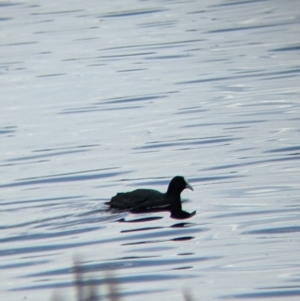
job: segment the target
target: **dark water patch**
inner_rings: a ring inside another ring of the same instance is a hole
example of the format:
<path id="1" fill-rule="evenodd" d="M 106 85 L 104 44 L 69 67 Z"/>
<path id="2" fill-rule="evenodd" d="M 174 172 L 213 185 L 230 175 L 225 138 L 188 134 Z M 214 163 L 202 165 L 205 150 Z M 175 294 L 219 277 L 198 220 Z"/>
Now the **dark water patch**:
<path id="1" fill-rule="evenodd" d="M 272 290 L 256 292 L 240 294 L 225 296 L 220 297 L 220 298 L 225 299 L 251 299 L 260 298 L 258 299 L 265 298 L 283 298 L 300 296 L 300 289 L 292 289 L 278 290 L 277 288 L 273 288 Z"/>
<path id="2" fill-rule="evenodd" d="M 161 240 L 157 239 L 157 240 L 146 241 L 142 241 L 132 242 L 122 244 L 122 246 L 131 246 L 142 245 L 146 245 L 158 243 L 162 243 L 170 241 L 174 240 L 173 239 L 165 240 Z M 191 236 L 190 239 L 192 239 Z"/>
<path id="3" fill-rule="evenodd" d="M 7 264 L 0 264 L 0 270 L 11 269 L 21 268 L 26 267 L 30 267 L 38 265 L 46 264 L 50 262 L 50 260 L 37 260 L 35 261 L 22 262 Z"/>
<path id="4" fill-rule="evenodd" d="M 289 70 L 278 71 L 268 72 L 253 72 L 253 71 L 249 74 L 240 75 L 236 75 L 224 77 L 215 77 L 199 79 L 186 81 L 179 82 L 175 83 L 176 85 L 189 84 L 195 84 L 207 82 L 223 81 L 232 80 L 237 80 L 245 78 L 256 78 L 254 79 L 265 77 L 266 77 L 267 80 L 269 76 L 284 75 L 291 75 L 296 74 L 297 76 L 300 71 L 300 67 L 294 67 Z"/>
<path id="5" fill-rule="evenodd" d="M 4 243 L 17 241 L 19 242 L 23 241 L 40 240 L 55 238 L 71 236 L 88 232 L 91 232 L 97 230 L 104 227 L 97 226 L 99 227 L 86 227 L 83 229 L 75 229 L 66 231 L 52 232 L 52 233 L 48 230 L 42 233 L 22 234 L 23 235 L 12 236 L 5 238 L 0 238 L 0 243 Z"/>
<path id="6" fill-rule="evenodd" d="M 1 67 L 4 67 L 12 65 L 17 65 L 25 63 L 22 61 L 13 61 L 9 62 L 11 61 L 6 61 L 5 64 L 1 65 Z M 10 126 L 13 127 L 15 126 Z"/>
<path id="7" fill-rule="evenodd" d="M 169 42 L 154 43 L 148 44 L 139 44 L 123 46 L 114 47 L 104 48 L 99 50 L 99 51 L 114 50 L 118 50 L 136 48 L 142 48 L 142 47 L 147 49 L 152 48 L 157 48 L 161 49 L 162 47 L 167 46 L 181 45 L 190 44 L 206 41 L 206 39 L 192 39 L 188 40 L 181 40 Z"/>
<path id="8" fill-rule="evenodd" d="M 133 69 L 128 69 L 122 70 L 118 70 L 117 73 L 124 73 L 129 72 L 144 71 L 148 69 L 145 68 L 137 68 Z"/>
<path id="9" fill-rule="evenodd" d="M 0 185 L 0 188 L 15 187 L 20 186 L 24 186 L 40 184 L 45 184 L 62 183 L 69 182 L 86 181 L 106 178 L 109 177 L 113 177 L 129 173 L 130 172 L 108 172 L 106 173 L 100 173 L 84 175 L 70 175 L 73 173 L 69 173 L 70 176 L 59 176 L 61 175 L 42 177 L 32 178 L 32 180 L 17 179 L 15 182 Z M 81 172 L 77 172 L 74 174 L 83 173 Z"/>
<path id="10" fill-rule="evenodd" d="M 265 153 L 272 153 L 289 152 L 293 152 L 297 151 L 298 152 L 293 154 L 294 155 L 299 155 L 299 152 L 298 151 L 300 151 L 300 145 L 295 145 L 297 146 L 293 146 L 281 148 L 274 149 L 262 152 Z"/>
<path id="11" fill-rule="evenodd" d="M 262 25 L 263 24 L 258 25 L 246 26 L 237 27 L 225 28 L 207 31 L 204 32 L 204 34 L 211 34 L 228 32 L 241 31 L 243 31 L 255 29 L 259 29 L 272 28 L 275 30 L 276 27 L 282 27 L 288 25 L 299 24 L 297 20 L 294 20 L 290 21 L 282 21 L 279 23 L 274 23 Z"/>
<path id="12" fill-rule="evenodd" d="M 241 104 L 240 107 L 257 107 L 255 108 L 264 107 L 269 107 L 267 106 L 275 107 L 283 109 L 284 108 L 288 108 L 293 107 L 296 105 L 297 107 L 300 105 L 294 102 L 280 101 L 261 101 L 259 102 L 252 103 L 246 104 Z"/>
<path id="13" fill-rule="evenodd" d="M 125 183 L 129 182 L 129 184 L 133 181 L 141 181 L 139 180 L 145 181 L 142 183 L 148 183 L 149 185 L 154 184 L 163 184 L 168 185 L 172 176 L 171 176 L 167 178 L 166 177 L 162 177 L 148 178 L 122 178 L 118 180 L 118 181 L 122 183 L 125 182 Z"/>
<path id="14" fill-rule="evenodd" d="M 182 229 L 181 231 L 169 230 L 162 231 L 150 233 L 136 234 L 127 235 L 126 233 L 119 237 L 96 240 L 84 242 L 74 242 L 56 243 L 44 245 L 43 244 L 16 248 L 0 249 L 0 256 L 7 256 L 20 255 L 31 254 L 35 253 L 42 254 L 46 252 L 57 251 L 62 250 L 75 249 L 80 247 L 84 247 L 93 246 L 100 244 L 106 244 L 112 242 L 126 242 L 134 240 L 138 240 L 135 244 L 141 243 L 145 243 L 158 242 L 158 237 L 163 238 L 161 237 L 175 236 L 175 237 L 162 240 L 161 238 L 160 242 L 171 241 L 175 239 L 179 239 L 183 237 L 188 237 L 192 240 L 192 236 L 179 236 L 183 233 L 185 234 L 198 233 L 210 230 L 205 228 L 200 229 Z M 153 242 L 152 238 L 156 238 Z M 122 245 L 126 245 L 125 243 Z"/>
<path id="15" fill-rule="evenodd" d="M 151 22 L 139 24 L 139 27 L 144 28 L 154 28 L 158 27 L 160 28 L 164 28 L 172 26 L 173 26 L 177 23 L 174 21 L 164 21 L 162 22 Z"/>
<path id="16" fill-rule="evenodd" d="M 204 182 L 217 181 L 221 181 L 231 179 L 238 179 L 246 177 L 246 175 L 226 175 L 222 176 L 215 176 L 203 177 L 191 178 L 191 182 Z"/>
<path id="17" fill-rule="evenodd" d="M 127 97 L 122 97 L 107 99 L 103 101 L 102 101 L 98 104 L 114 104 L 127 103 L 136 102 L 153 100 L 165 98 L 168 96 L 164 95 L 158 95 L 156 96 L 145 96 Z"/>
<path id="18" fill-rule="evenodd" d="M 77 41 L 84 41 L 85 42 L 86 41 L 97 40 L 100 38 L 98 37 L 90 37 L 88 38 L 80 38 L 72 40 L 76 42 Z"/>
<path id="19" fill-rule="evenodd" d="M 292 278 L 288 279 L 289 282 L 300 282 L 300 273 L 299 272 L 295 274 L 291 274 L 290 276 L 294 278 L 290 279 Z M 299 287 L 298 285 L 297 287 Z"/>
<path id="20" fill-rule="evenodd" d="M 140 228 L 134 229 L 124 230 L 120 231 L 120 233 L 124 233 L 135 232 L 141 231 L 156 230 L 164 228 L 162 227 L 143 227 L 145 228 Z M 0 241 L 1 243 L 1 239 Z"/>
<path id="21" fill-rule="evenodd" d="M 117 107 L 95 108 L 90 107 L 86 109 L 66 109 L 63 111 L 58 114 L 70 114 L 87 113 L 93 113 L 96 111 L 103 111 L 126 110 L 131 110 L 138 109 L 142 108 L 142 106 L 130 105 L 129 106 Z"/>
<path id="22" fill-rule="evenodd" d="M 208 112 L 208 110 L 206 109 L 201 109 L 197 107 L 193 107 L 189 108 L 179 109 L 175 114 L 179 115 L 186 114 L 190 114 L 188 115 L 198 113 Z M 183 127 L 188 127 L 186 126 L 185 126 Z"/>
<path id="23" fill-rule="evenodd" d="M 206 10 L 198 10 L 200 11 L 196 11 L 188 12 L 187 15 L 194 14 L 199 14 L 206 13 Z"/>
<path id="24" fill-rule="evenodd" d="M 61 250 L 67 250 L 84 246 L 90 246 L 95 245 L 100 242 L 98 241 L 99 242 L 94 241 L 96 242 L 91 242 L 71 243 L 59 244 L 37 245 L 29 247 L 25 247 L 6 249 L 1 249 L 0 252 L 0 256 L 9 256 L 20 255 L 31 254 L 36 253 L 41 255 L 42 254 L 46 252 L 50 252 L 55 251 L 57 252 Z"/>
<path id="25" fill-rule="evenodd" d="M 130 209 L 129 212 L 132 213 L 136 214 L 153 213 L 170 212 L 171 214 L 170 206 L 166 205 L 165 206 L 161 206 L 156 208 L 152 208 L 138 209 Z"/>
<path id="26" fill-rule="evenodd" d="M 2 8 L 6 7 L 15 6 L 23 5 L 25 4 L 21 2 L 17 3 L 11 2 L 6 2 L 2 1 L 4 2 L 0 2 L 0 7 Z"/>
<path id="27" fill-rule="evenodd" d="M 36 220 L 32 220 L 29 222 L 17 223 L 12 225 L 6 226 L 0 226 L 0 230 L 14 229 L 19 228 L 23 228 L 29 226 L 42 225 L 44 225 L 40 227 L 44 227 L 44 226 L 51 221 L 52 223 L 55 222 L 68 218 L 72 217 L 74 215 L 72 214 L 66 214 L 62 215 L 59 215 L 55 217 L 49 218 L 41 218 Z"/>
<path id="28" fill-rule="evenodd" d="M 258 234 L 267 234 L 265 235 L 272 234 L 284 234 L 295 233 L 300 232 L 300 226 L 292 226 L 288 227 L 284 227 L 270 228 L 255 230 L 242 232 L 242 234 L 251 234 L 249 235 Z"/>
<path id="29" fill-rule="evenodd" d="M 174 59 L 183 58 L 190 57 L 190 55 L 182 54 L 184 55 L 167 55 L 155 56 L 147 57 L 144 59 L 149 60 L 154 60 L 159 59 L 157 60 L 166 59 Z"/>
<path id="30" fill-rule="evenodd" d="M 140 52 L 138 53 L 123 54 L 109 55 L 103 55 L 97 58 L 103 59 L 116 58 L 132 57 L 139 56 L 143 56 L 156 54 L 156 52 Z"/>
<path id="31" fill-rule="evenodd" d="M 273 214 L 278 213 L 278 211 L 272 210 L 259 210 L 255 211 L 248 211 L 229 213 L 219 214 L 212 217 L 215 218 L 227 218 L 238 217 L 247 216 L 260 215 Z"/>
<path id="32" fill-rule="evenodd" d="M 173 225 L 171 225 L 171 228 L 182 228 L 195 226 L 197 224 L 191 223 L 177 223 Z"/>
<path id="33" fill-rule="evenodd" d="M 275 26 L 274 24 L 270 24 L 268 25 L 259 25 L 247 26 L 239 27 L 225 28 L 214 30 L 212 30 L 204 32 L 206 34 L 230 32 L 239 31 L 249 30 L 254 29 L 258 29 L 267 28 Z"/>
<path id="34" fill-rule="evenodd" d="M 9 21 L 14 19 L 12 18 L 11 18 L 5 17 L 7 18 L 2 17 L 2 19 L 0 16 L 0 22 Z M 0 6 L 1 8 L 1 3 Z"/>
<path id="35" fill-rule="evenodd" d="M 259 111 L 255 111 L 255 109 L 251 111 L 247 111 L 250 113 L 241 113 L 240 116 L 246 117 L 250 117 L 267 116 L 268 119 L 272 119 L 271 118 L 275 119 L 279 119 L 281 118 L 283 114 L 289 113 L 287 109 L 283 110 L 283 109 L 276 107 L 278 108 L 264 108 L 263 110 Z M 274 128 L 273 128 L 269 130 L 271 131 L 270 132 L 274 133 Z"/>
<path id="36" fill-rule="evenodd" d="M 15 133 L 17 127 L 15 126 L 8 126 L 6 127 L 0 128 L 0 135 L 5 135 Z"/>
<path id="37" fill-rule="evenodd" d="M 270 77 L 268 76 L 283 75 L 291 75 L 296 74 L 298 77 L 299 71 L 300 73 L 300 68 L 298 67 L 294 67 L 288 70 L 277 71 L 271 72 L 267 72 L 263 74 L 255 75 L 258 76 L 265 76 Z M 266 78 L 269 79 L 271 78 Z"/>
<path id="38" fill-rule="evenodd" d="M 184 277 L 180 275 L 157 273 L 159 274 L 152 274 L 148 273 L 148 274 L 133 275 L 123 276 L 115 276 L 114 280 L 118 283 L 126 284 L 131 283 L 142 283 L 162 281 L 166 281 L 190 278 L 194 278 L 194 275 L 185 275 Z M 61 281 L 59 282 L 54 282 L 46 284 L 41 284 L 10 289 L 9 291 L 18 291 L 37 290 L 48 289 L 46 290 L 52 289 L 73 287 L 75 283 L 71 282 L 65 282 Z M 103 279 L 92 279 L 87 283 L 97 286 L 103 285 Z M 156 291 L 160 292 L 161 290 L 150 289 L 152 290 L 142 290 L 133 293 L 138 294 L 144 295 L 146 293 L 152 294 Z M 127 293 L 123 293 L 122 291 L 121 295 L 130 295 L 133 294 L 129 292 Z"/>
<path id="39" fill-rule="evenodd" d="M 63 155 L 68 154 L 80 153 L 88 151 L 89 150 L 70 150 L 68 151 L 64 151 L 56 152 L 45 154 L 40 155 L 26 156 L 14 158 L 8 159 L 6 160 L 7 162 L 22 161 L 35 159 L 44 158 L 59 156 Z"/>
<path id="40" fill-rule="evenodd" d="M 50 77 L 54 77 L 66 75 L 66 73 L 54 73 L 52 74 L 39 75 L 35 77 L 37 78 L 41 78 Z"/>
<path id="41" fill-rule="evenodd" d="M 181 267 L 174 268 L 171 270 L 182 270 L 191 269 L 194 267 L 192 266 L 185 266 Z"/>
<path id="42" fill-rule="evenodd" d="M 134 10 L 111 13 L 99 16 L 98 18 L 113 18 L 126 17 L 139 16 L 149 14 L 153 14 L 163 12 L 168 10 L 164 9 L 146 9 L 144 10 Z"/>
<path id="43" fill-rule="evenodd" d="M 225 127 L 222 129 L 230 131 L 235 130 L 239 130 L 246 129 L 249 127 L 245 126 L 234 126 L 230 127 Z"/>
<path id="44" fill-rule="evenodd" d="M 54 15 L 67 14 L 81 12 L 85 12 L 85 10 L 83 9 L 78 9 L 76 10 L 63 10 L 59 11 L 45 12 L 34 12 L 30 14 L 32 15 Z"/>
<path id="45" fill-rule="evenodd" d="M 74 175 L 90 173 L 101 171 L 105 171 L 118 169 L 114 167 L 110 168 L 106 168 L 96 169 L 84 170 L 76 172 L 62 173 L 56 174 L 52 174 L 47 176 L 31 177 L 18 179 L 21 180 L 28 180 L 41 179 L 45 179 L 55 177 L 65 176 Z"/>
<path id="46" fill-rule="evenodd" d="M 2 46 L 20 46 L 29 45 L 36 44 L 39 42 L 33 41 L 30 41 L 26 42 L 20 42 L 5 44 L 0 45 Z"/>
<path id="47" fill-rule="evenodd" d="M 82 225 L 87 225 L 94 224 L 96 228 L 100 229 L 104 228 L 101 226 L 97 226 L 104 223 L 111 222 L 115 222 L 115 218 L 116 217 L 107 215 L 101 214 L 103 215 L 97 215 L 87 218 L 80 218 L 78 217 L 80 216 L 72 214 L 74 215 L 69 216 L 67 220 L 59 220 L 56 222 L 47 222 L 42 225 L 43 224 L 37 224 L 37 226 L 33 227 L 34 229 L 43 228 L 47 227 L 47 228 L 52 230 L 74 228 L 82 227 Z"/>
<path id="48" fill-rule="evenodd" d="M 173 241 L 182 241 L 191 240 L 195 238 L 196 237 L 190 236 L 184 236 L 182 237 L 177 237 L 170 240 Z"/>
<path id="49" fill-rule="evenodd" d="M 198 139 L 200 140 L 192 139 L 179 139 L 175 142 L 176 141 L 166 142 L 150 142 L 146 143 L 146 145 L 138 147 L 134 147 L 133 149 L 135 150 L 146 149 L 156 149 L 156 148 L 160 149 L 168 147 L 180 146 L 191 145 L 196 145 L 213 144 L 224 143 L 233 141 L 242 140 L 242 138 L 230 137 L 226 136 L 228 137 L 219 138 L 221 137 L 216 138 L 206 139 Z"/>
<path id="50" fill-rule="evenodd" d="M 81 199 L 85 197 L 86 196 L 82 195 L 80 196 L 73 196 L 65 197 L 47 198 L 43 198 L 24 200 L 20 200 L 4 201 L 0 201 L 0 208 L 1 206 L 10 205 L 8 206 L 15 205 L 21 205 L 21 208 L 23 205 L 35 203 L 41 204 L 40 203 L 55 201 L 58 201 L 74 199 Z"/>
<path id="51" fill-rule="evenodd" d="M 158 231 L 138 233 L 133 233 L 135 234 L 128 235 L 125 233 L 123 233 L 123 238 L 120 237 L 121 241 L 125 240 L 128 241 L 145 239 L 160 238 L 165 238 L 170 236 L 175 237 L 182 237 L 182 234 L 195 234 L 205 232 L 209 230 L 208 228 L 202 228 L 196 227 L 198 228 L 166 228 L 162 230 Z M 120 239 L 116 237 L 117 241 Z"/>
<path id="52" fill-rule="evenodd" d="M 300 285 L 279 285 L 275 287 L 274 286 L 272 287 L 273 286 L 267 287 L 262 287 L 258 289 L 260 290 L 267 290 L 282 289 L 297 289 L 299 288 L 300 290 Z M 296 279 L 294 280 L 299 281 L 300 279 Z M 290 279 L 289 280 L 290 282 Z"/>
<path id="53" fill-rule="evenodd" d="M 296 77 L 293 75 L 284 75 L 280 76 L 271 76 L 264 79 L 265 80 L 272 80 L 270 81 L 281 79 L 286 79 L 290 78 L 293 79 Z M 282 114 L 282 112 L 278 112 L 278 114 Z M 261 113 L 264 114 L 266 113 Z"/>
<path id="54" fill-rule="evenodd" d="M 250 4 L 257 3 L 270 2 L 270 0 L 244 0 L 240 1 L 236 0 L 238 1 L 232 1 L 218 4 L 214 5 L 210 5 L 209 7 L 217 7 L 232 6 Z"/>
<path id="55" fill-rule="evenodd" d="M 43 163 L 48 162 L 51 160 L 49 159 L 41 159 L 39 160 L 29 161 L 23 162 L 19 161 L 18 163 L 14 163 L 0 164 L 0 167 L 18 166 L 31 164 L 34 163 Z"/>
<path id="56" fill-rule="evenodd" d="M 45 208 L 49 209 L 55 207 L 53 208 L 60 207 L 62 204 L 61 200 L 56 202 L 46 203 L 41 203 L 30 205 L 22 205 L 22 207 L 16 208 L 7 208 L 2 211 L 5 212 L 19 212 L 25 209 L 27 210 L 31 209 L 42 208 L 46 209 Z"/>
<path id="57" fill-rule="evenodd" d="M 202 169 L 199 171 L 207 171 L 216 170 L 229 169 L 239 167 L 243 167 L 247 166 L 263 164 L 268 163 L 284 162 L 300 160 L 300 157 L 298 153 L 294 154 L 292 155 L 294 156 L 280 158 L 270 159 L 261 160 L 244 162 L 239 163 L 235 164 L 222 165 L 218 166 L 211 167 Z"/>
<path id="58" fill-rule="evenodd" d="M 86 144 L 84 145 L 79 145 L 75 147 L 59 147 L 53 148 L 41 149 L 31 151 L 33 152 L 43 152 L 56 151 L 60 149 L 66 149 L 83 148 L 88 148 L 97 147 L 100 145 L 98 144 Z"/>
<path id="59" fill-rule="evenodd" d="M 174 247 L 169 245 L 170 246 L 160 246 L 156 245 L 156 246 L 149 247 L 149 246 L 138 248 L 135 247 L 128 251 L 126 252 L 135 252 L 133 253 L 139 252 L 137 253 L 143 252 L 141 253 L 146 252 L 148 255 L 149 253 L 150 252 L 159 252 L 160 255 L 161 253 L 162 252 L 167 251 L 174 250 Z"/>
<path id="60" fill-rule="evenodd" d="M 271 51 L 279 52 L 290 51 L 299 51 L 300 49 L 300 45 L 298 44 L 297 44 L 293 46 L 288 46 L 280 48 L 272 49 L 268 51 Z"/>
<path id="61" fill-rule="evenodd" d="M 63 62 L 78 61 L 85 61 L 93 59 L 97 59 L 99 57 L 78 57 L 76 58 L 65 58 L 60 60 Z"/>
<path id="62" fill-rule="evenodd" d="M 91 64 L 85 65 L 88 67 L 96 67 L 105 66 L 108 64 L 104 63 L 93 63 L 95 64 Z M 118 72 L 117 70 L 116 72 Z"/>
<path id="63" fill-rule="evenodd" d="M 232 77 L 228 76 L 226 77 L 222 77 L 206 78 L 193 80 L 178 82 L 174 84 L 180 85 L 185 84 L 195 84 L 207 82 L 222 81 L 224 81 L 232 79 L 237 79 L 241 77 L 232 78 L 234 77 L 230 76 Z"/>
<path id="64" fill-rule="evenodd" d="M 99 112 L 100 110 L 95 106 L 89 106 L 87 107 L 81 108 L 77 108 L 65 109 L 61 112 L 58 114 L 74 114 L 83 113 L 94 112 L 98 110 Z"/>
<path id="65" fill-rule="evenodd" d="M 298 191 L 296 182 L 291 184 L 294 186 L 288 185 L 284 186 L 276 185 L 271 186 L 263 185 L 263 183 L 259 186 L 249 187 L 237 188 L 230 190 L 223 190 L 221 194 L 223 195 L 227 195 L 227 197 L 235 199 L 239 198 L 240 199 L 250 198 L 253 199 L 253 197 L 257 196 L 258 198 L 265 197 L 272 195 L 273 197 L 277 195 L 281 196 L 280 199 L 285 201 L 289 199 L 289 197 L 290 193 Z M 292 209 L 280 209 L 280 213 L 287 211 L 288 212 Z M 294 210 L 299 206 L 297 205 L 292 205 L 290 206 L 285 206 L 288 207 L 295 208 L 291 210 Z M 282 197 L 283 194 L 287 195 L 285 196 L 287 197 Z M 294 201 L 294 203 L 296 202 L 298 201 Z"/>
<path id="66" fill-rule="evenodd" d="M 160 256 L 156 255 L 154 256 L 130 256 L 118 258 L 115 260 L 121 260 L 121 261 L 125 260 L 129 260 L 142 259 L 153 258 L 157 258 Z"/>
<path id="67" fill-rule="evenodd" d="M 130 242 L 126 242 L 121 244 L 122 246 L 137 245 L 159 243 L 163 243 L 171 241 L 179 241 L 192 240 L 196 237 L 192 236 L 180 236 L 179 233 L 171 233 L 168 231 L 160 231 L 162 232 L 148 233 L 144 233 L 141 235 L 132 235 L 130 238 Z M 204 228 L 200 229 L 194 229 L 194 231 L 186 231 L 189 233 L 198 233 L 207 231 L 210 229 Z M 165 237 L 170 235 L 174 236 L 176 237 L 169 238 Z"/>
<path id="68" fill-rule="evenodd" d="M 246 125 L 250 124 L 263 123 L 267 121 L 268 120 L 263 119 L 259 119 L 257 120 L 247 120 L 237 121 L 221 122 L 207 123 L 203 123 L 191 124 L 183 126 L 183 127 L 187 128 L 192 127 L 203 127 L 216 126 L 220 126 L 239 125 Z M 224 136 L 217 136 L 215 137 L 210 137 L 209 139 L 218 139 L 219 137 L 221 138 Z M 200 138 L 203 139 L 207 139 L 209 138 Z M 192 113 L 194 112 L 189 112 Z"/>
<path id="69" fill-rule="evenodd" d="M 259 162 L 261 163 L 266 161 L 261 161 L 251 162 L 247 161 L 249 162 L 245 162 L 230 164 L 215 166 L 201 169 L 198 171 L 210 171 L 226 169 L 230 169 L 240 167 L 248 166 L 258 164 Z"/>
<path id="70" fill-rule="evenodd" d="M 189 181 L 192 185 L 193 183 L 194 182 L 201 182 L 218 181 L 232 179 L 238 178 L 245 177 L 245 175 L 224 175 L 222 176 L 217 176 L 201 177 L 197 177 L 189 178 Z M 132 184 L 127 184 L 127 186 L 148 186 L 157 185 L 166 186 L 169 184 L 170 180 L 169 178 L 164 178 L 161 180 L 151 180 L 139 182 Z M 185 202 L 188 200 L 183 200 L 181 201 Z M 129 180 L 127 181 L 131 181 L 133 180 Z"/>
<path id="71" fill-rule="evenodd" d="M 195 263 L 207 261 L 220 259 L 221 258 L 216 256 L 206 257 L 194 257 L 190 256 L 171 258 L 160 258 L 156 256 L 151 257 L 146 257 L 124 258 L 112 260 L 106 260 L 100 263 L 86 264 L 81 267 L 84 272 L 91 273 L 100 272 L 110 270 L 124 270 L 134 268 L 142 268 L 151 267 L 155 266 L 162 267 Z M 22 278 L 41 277 L 46 277 L 68 275 L 73 273 L 73 268 L 64 268 L 48 271 L 29 274 L 22 276 Z"/>
<path id="72" fill-rule="evenodd" d="M 244 70 L 242 69 L 243 70 L 236 69 L 235 72 L 237 74 L 244 74 L 248 75 L 251 74 L 255 74 L 265 72 L 265 70 L 263 69 L 257 69 L 253 70 L 249 69 Z"/>
<path id="73" fill-rule="evenodd" d="M 173 92 L 167 92 L 167 93 L 160 95 L 147 95 L 131 96 L 119 97 L 109 98 L 102 100 L 98 102 L 93 106 L 76 108 L 68 109 L 63 110 L 60 114 L 70 114 L 79 113 L 94 112 L 98 110 L 100 111 L 105 110 L 116 110 L 131 109 L 129 110 L 141 108 L 143 107 L 135 104 L 137 103 L 148 102 L 152 103 L 153 99 L 154 100 L 162 99 L 168 97 L 166 94 L 175 93 Z M 103 105 L 114 105 L 116 104 L 126 104 L 126 106 L 107 107 L 107 106 L 103 107 Z M 100 106 L 100 109 L 97 108 Z"/>

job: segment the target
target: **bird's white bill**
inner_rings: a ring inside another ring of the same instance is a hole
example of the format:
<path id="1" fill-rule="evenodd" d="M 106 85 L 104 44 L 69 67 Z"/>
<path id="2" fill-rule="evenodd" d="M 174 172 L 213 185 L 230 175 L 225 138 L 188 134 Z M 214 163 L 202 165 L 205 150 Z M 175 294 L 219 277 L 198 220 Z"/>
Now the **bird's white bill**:
<path id="1" fill-rule="evenodd" d="M 186 188 L 192 190 L 193 192 L 194 189 L 193 188 L 189 183 L 185 177 L 184 179 L 186 183 Z"/>

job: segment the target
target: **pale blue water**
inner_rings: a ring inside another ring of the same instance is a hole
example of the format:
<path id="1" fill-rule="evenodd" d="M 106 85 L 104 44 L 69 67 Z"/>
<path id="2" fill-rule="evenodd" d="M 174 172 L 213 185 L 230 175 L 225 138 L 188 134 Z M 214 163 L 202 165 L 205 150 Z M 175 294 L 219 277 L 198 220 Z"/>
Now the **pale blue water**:
<path id="1" fill-rule="evenodd" d="M 300 195 L 299 191 L 300 151 L 299 137 L 300 123 L 300 51 L 299 1 L 93 1 L 71 1 L 5 2 L 0 4 L 1 147 L 0 158 L 1 174 L 0 195 L 1 233 L 0 292 L 1 300 L 50 300 L 53 294 L 60 294 L 69 300 L 74 299 L 72 267 L 74 257 L 79 256 L 89 276 L 100 283 L 105 270 L 114 270 L 123 300 L 153 299 L 166 300 L 183 300 L 182 292 L 185 288 L 198 300 L 224 299 L 229 300 L 298 300 L 300 295 Z M 167 212 L 135 215 L 109 212 L 104 204 L 117 192 L 143 187 L 165 190 L 171 178 L 178 174 L 188 177 L 195 191 L 183 191 L 184 211 L 198 210 L 196 216 L 184 221 L 172 220 Z"/>

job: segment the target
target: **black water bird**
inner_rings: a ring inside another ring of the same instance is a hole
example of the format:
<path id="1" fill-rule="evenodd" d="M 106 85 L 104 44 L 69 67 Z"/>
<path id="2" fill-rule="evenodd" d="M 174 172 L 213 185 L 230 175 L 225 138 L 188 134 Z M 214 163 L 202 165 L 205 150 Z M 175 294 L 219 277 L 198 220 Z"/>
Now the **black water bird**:
<path id="1" fill-rule="evenodd" d="M 129 192 L 124 192 L 118 193 L 111 198 L 110 202 L 105 203 L 112 208 L 123 210 L 127 210 L 133 212 L 145 212 L 170 211 L 172 218 L 181 219 L 185 219 L 195 215 L 196 211 L 189 213 L 182 210 L 182 207 L 180 195 L 183 190 L 187 188 L 188 189 L 193 190 L 192 186 L 188 182 L 184 177 L 180 176 L 175 176 L 170 182 L 166 193 L 162 193 L 156 190 L 148 189 L 137 189 L 133 191 Z"/>

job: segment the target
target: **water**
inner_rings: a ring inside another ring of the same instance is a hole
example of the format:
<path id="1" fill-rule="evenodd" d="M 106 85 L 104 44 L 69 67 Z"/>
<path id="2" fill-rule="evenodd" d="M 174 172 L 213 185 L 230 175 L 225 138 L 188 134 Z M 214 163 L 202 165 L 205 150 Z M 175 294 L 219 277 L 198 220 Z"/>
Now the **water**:
<path id="1" fill-rule="evenodd" d="M 104 271 L 113 269 L 119 285 L 119 293 L 123 300 L 153 299 L 166 300 L 183 300 L 183 290 L 187 289 L 196 300 L 224 299 L 229 300 L 298 300 L 300 293 L 299 231 L 300 225 L 299 161 L 300 157 L 299 130 L 300 61 L 299 56 L 299 1 L 132 1 L 123 2 L 72 1 L 4 2 L 0 4 L 1 100 L 1 194 L 0 199 L 1 221 L 1 259 L 0 266 L 1 300 L 50 300 L 53 294 L 60 294 L 67 300 L 74 299 L 72 266 L 74 258 L 79 257 L 89 277 L 101 282 Z M 197 210 L 197 215 L 183 222 L 169 218 L 168 212 L 136 215 L 108 212 L 104 204 L 117 192 L 143 187 L 165 190 L 170 179 L 178 174 L 188 177 L 195 191 L 184 191 L 184 211 Z"/>

